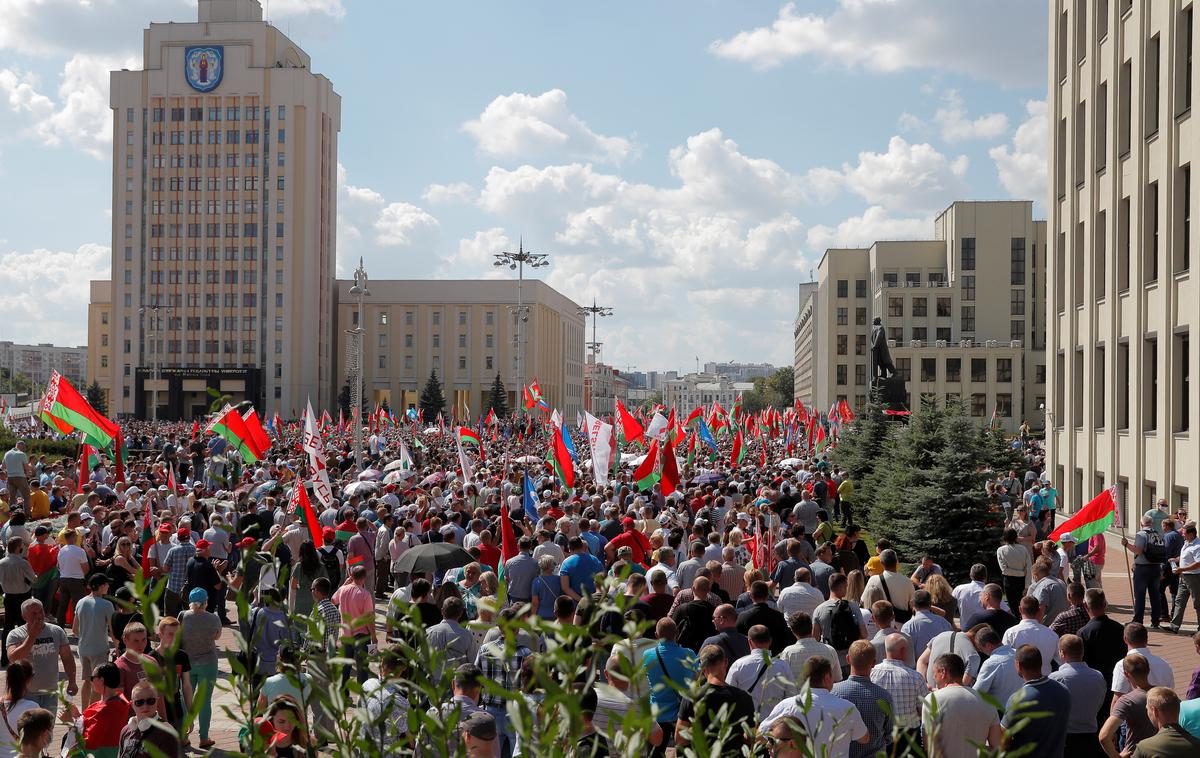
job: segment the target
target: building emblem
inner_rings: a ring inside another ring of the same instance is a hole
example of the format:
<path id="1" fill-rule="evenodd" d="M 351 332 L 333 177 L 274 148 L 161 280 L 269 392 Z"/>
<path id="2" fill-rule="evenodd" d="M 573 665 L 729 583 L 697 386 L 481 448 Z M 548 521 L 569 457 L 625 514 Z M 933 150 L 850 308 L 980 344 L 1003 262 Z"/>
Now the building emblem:
<path id="1" fill-rule="evenodd" d="M 218 86 L 222 78 L 223 72 L 223 46 L 190 46 L 185 48 L 184 59 L 185 76 L 188 84 L 194 89 L 200 92 L 210 92 Z"/>

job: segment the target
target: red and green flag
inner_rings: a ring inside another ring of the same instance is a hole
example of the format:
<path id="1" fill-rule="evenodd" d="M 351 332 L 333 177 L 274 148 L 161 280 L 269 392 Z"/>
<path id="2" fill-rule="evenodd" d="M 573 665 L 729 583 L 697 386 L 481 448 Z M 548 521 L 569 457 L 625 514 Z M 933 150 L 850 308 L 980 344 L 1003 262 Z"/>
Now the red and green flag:
<path id="1" fill-rule="evenodd" d="M 289 505 L 289 510 L 293 512 L 301 511 L 310 536 L 315 546 L 319 547 L 324 544 L 321 525 L 309 499 L 302 480 L 298 479 L 294 486 Z"/>
<path id="2" fill-rule="evenodd" d="M 468 427 L 460 426 L 458 429 L 458 437 L 459 441 L 465 444 L 470 444 L 476 447 L 481 447 L 481 441 L 477 433 L 476 433 Z"/>
<path id="3" fill-rule="evenodd" d="M 562 434 L 554 433 L 551 437 L 551 445 L 547 454 L 547 460 L 557 477 L 567 489 L 574 489 L 574 471 L 572 458 L 563 440 Z"/>
<path id="4" fill-rule="evenodd" d="M 620 422 L 619 428 L 624 442 L 631 443 L 644 439 L 644 428 L 627 410 L 621 402 L 617 400 L 616 405 Z"/>
<path id="5" fill-rule="evenodd" d="M 669 433 L 661 449 L 661 480 L 662 486 L 661 491 L 664 497 L 675 491 L 680 483 L 680 476 L 672 439 Z"/>
<path id="6" fill-rule="evenodd" d="M 260 454 L 260 458 L 264 457 L 266 452 L 271 446 L 271 442 L 263 427 L 263 425 L 254 408 L 250 407 L 242 417 L 255 447 Z"/>
<path id="7" fill-rule="evenodd" d="M 119 426 L 95 410 L 88 402 L 70 383 L 55 370 L 52 374 L 39 409 L 39 418 L 48 426 L 64 434 L 70 434 L 78 430 L 90 445 L 102 449 L 110 447 L 119 433 Z"/>
<path id="8" fill-rule="evenodd" d="M 1103 491 L 1073 516 L 1065 521 L 1050 534 L 1048 539 L 1057 542 L 1063 534 L 1070 532 L 1080 543 L 1114 526 L 1118 515 L 1118 496 L 1117 485 L 1113 486 Z"/>
<path id="9" fill-rule="evenodd" d="M 648 490 L 661 479 L 661 475 L 657 470 L 656 464 L 658 457 L 658 440 L 652 440 L 650 447 L 642 462 L 634 472 L 635 486 L 641 491 Z"/>
<path id="10" fill-rule="evenodd" d="M 736 468 L 742 461 L 746 454 L 742 431 L 739 428 L 734 435 L 733 444 L 731 455 L 731 465 Z"/>
<path id="11" fill-rule="evenodd" d="M 239 452 L 245 463 L 249 464 L 261 459 L 264 451 L 258 450 L 251 433 L 241 415 L 234 408 L 226 406 L 207 427 L 206 431 L 216 434 L 224 439 Z"/>

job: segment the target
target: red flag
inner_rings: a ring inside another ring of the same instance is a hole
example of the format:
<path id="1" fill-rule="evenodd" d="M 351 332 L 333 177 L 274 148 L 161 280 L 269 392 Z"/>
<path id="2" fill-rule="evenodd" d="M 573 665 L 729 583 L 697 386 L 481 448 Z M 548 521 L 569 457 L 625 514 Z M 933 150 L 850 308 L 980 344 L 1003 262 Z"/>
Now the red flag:
<path id="1" fill-rule="evenodd" d="M 620 419 L 622 429 L 626 442 L 632 443 L 643 439 L 644 435 L 644 427 L 629 413 L 621 402 L 617 400 L 616 405 Z"/>
<path id="2" fill-rule="evenodd" d="M 661 491 L 664 497 L 676 490 L 680 482 L 680 477 L 672 439 L 669 433 L 661 449 Z"/>
<path id="3" fill-rule="evenodd" d="M 199 426 L 198 419 L 194 419 L 192 427 L 192 431 L 191 438 L 193 442 L 198 438 L 199 430 Z"/>
<path id="4" fill-rule="evenodd" d="M 319 547 L 324 544 L 321 526 L 309 500 L 302 480 L 297 479 L 289 504 L 290 511 L 294 512 L 298 508 L 302 510 L 306 523 L 315 546 Z"/>
<path id="5" fill-rule="evenodd" d="M 80 455 L 79 467 L 78 492 L 82 492 L 82 487 L 89 479 L 89 473 L 88 464 L 94 448 L 85 442 L 80 445 L 79 455 Z"/>
<path id="6" fill-rule="evenodd" d="M 151 568 L 149 555 L 151 547 L 154 543 L 154 537 L 151 528 L 150 508 L 147 504 L 144 514 L 142 538 L 143 539 L 141 565 L 143 576 L 148 580 Z"/>
<path id="7" fill-rule="evenodd" d="M 731 466 L 735 468 L 739 465 L 744 455 L 742 431 L 737 430 L 734 437 L 731 455 Z"/>
<path id="8" fill-rule="evenodd" d="M 702 407 L 696 407 L 688 416 L 684 423 L 684 427 L 690 425 L 695 419 L 699 418 L 702 414 Z"/>
<path id="9" fill-rule="evenodd" d="M 260 460 L 265 453 L 271 446 L 271 442 L 264 430 L 261 421 L 254 408 L 250 408 L 243 416 L 243 420 L 247 428 L 253 443 L 259 453 Z"/>
<path id="10" fill-rule="evenodd" d="M 519 551 L 517 541 L 510 517 L 509 510 L 506 504 L 502 504 L 500 517 L 502 542 L 501 547 L 501 565 L 517 555 Z M 507 456 L 505 466 L 507 467 Z"/>
<path id="11" fill-rule="evenodd" d="M 118 425 L 114 440 L 115 462 L 115 480 L 119 483 L 125 483 L 126 479 L 125 474 L 125 463 L 124 456 L 125 450 L 123 433 Z"/>
<path id="12" fill-rule="evenodd" d="M 760 449 L 760 467 L 765 469 L 767 464 L 766 445 L 766 441 L 764 440 Z"/>

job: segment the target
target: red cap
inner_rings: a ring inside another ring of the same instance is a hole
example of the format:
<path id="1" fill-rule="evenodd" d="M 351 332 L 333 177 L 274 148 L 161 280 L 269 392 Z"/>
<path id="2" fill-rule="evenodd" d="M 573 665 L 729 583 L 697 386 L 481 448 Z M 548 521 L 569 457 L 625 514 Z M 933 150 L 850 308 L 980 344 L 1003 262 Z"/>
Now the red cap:
<path id="1" fill-rule="evenodd" d="M 635 520 L 632 518 L 627 516 L 622 519 L 621 524 L 625 527 L 631 527 L 635 525 Z"/>
<path id="2" fill-rule="evenodd" d="M 336 533 L 334 529 L 330 527 L 325 527 L 322 531 L 323 540 L 325 544 L 331 544 L 336 541 Z"/>
<path id="3" fill-rule="evenodd" d="M 158 529 L 159 533 L 171 534 L 173 532 L 173 528 L 170 524 L 164 523 Z"/>
<path id="4" fill-rule="evenodd" d="M 235 545 L 240 548 L 247 548 L 252 547 L 256 545 L 256 540 L 252 537 L 245 537 Z"/>
<path id="5" fill-rule="evenodd" d="M 210 547 L 212 543 L 205 539 L 201 539 L 196 542 L 195 547 L 198 549 L 204 549 Z"/>
<path id="6" fill-rule="evenodd" d="M 180 527 L 177 532 L 177 536 L 181 539 L 190 539 L 191 533 L 190 529 L 186 527 Z"/>

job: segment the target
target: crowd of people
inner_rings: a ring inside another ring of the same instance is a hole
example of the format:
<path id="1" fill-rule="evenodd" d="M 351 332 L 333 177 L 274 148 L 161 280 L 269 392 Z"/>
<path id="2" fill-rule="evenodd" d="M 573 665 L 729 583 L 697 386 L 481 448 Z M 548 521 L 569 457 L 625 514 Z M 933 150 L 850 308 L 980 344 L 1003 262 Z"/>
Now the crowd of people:
<path id="1" fill-rule="evenodd" d="M 329 711 L 312 701 L 313 678 L 296 661 L 312 652 L 296 618 L 321 619 L 323 654 L 353 658 L 359 709 L 380 755 L 410 755 L 429 746 L 410 713 L 418 707 L 457 720 L 455 747 L 472 756 L 535 756 L 512 719 L 511 696 L 540 709 L 535 663 L 554 643 L 555 628 L 585 628 L 595 641 L 576 680 L 584 731 L 563 755 L 622 756 L 618 731 L 630 711 L 649 715 L 641 743 L 652 757 L 722 741 L 721 755 L 742 755 L 743 745 L 771 756 L 976 755 L 978 748 L 1032 748 L 1028 756 L 1200 756 L 1200 668 L 1186 681 L 1149 648 L 1150 634 L 1181 632 L 1189 600 L 1200 618 L 1200 541 L 1187 514 L 1151 509 L 1128 548 L 1135 563 L 1135 620 L 1123 626 L 1107 614 L 1104 535 L 1050 541 L 1059 504 L 1036 441 L 1020 441 L 1026 471 L 993 472 L 979 496 L 1004 508 L 1005 526 L 994 557 L 981 555 L 966 577 L 946 576 L 936 555 L 900 555 L 883 535 L 867 536 L 854 521 L 854 482 L 830 454 L 811 454 L 783 466 L 781 448 L 761 467 L 703 459 L 674 492 L 638 488 L 628 467 L 598 478 L 583 464 L 569 490 L 544 463 L 517 463 L 544 456 L 545 438 L 506 421 L 483 433 L 487 456 L 473 451 L 473 475 L 464 481 L 454 432 L 403 424 L 367 429 L 364 463 L 358 467 L 344 426 L 323 430 L 334 502 L 314 500 L 320 540 L 290 496 L 308 471 L 296 424 L 278 425 L 266 459 L 247 466 L 220 439 L 194 435 L 190 424 L 128 422 L 120 479 L 110 457 L 80 471 L 79 461 L 29 453 L 21 440 L 2 457 L 0 487 L 6 693 L 0 703 L 0 756 L 40 756 L 63 721 L 90 754 L 123 758 L 214 747 L 212 698 L 230 663 L 225 627 L 237 627 L 250 646 L 238 658 L 256 683 L 254 710 L 270 756 L 294 756 L 331 737 Z M 451 686 L 439 703 L 405 683 L 412 649 L 432 649 Z M 445 572 L 403 572 L 405 553 L 431 543 L 454 543 L 470 557 Z M 132 591 L 139 578 L 164 581 L 150 629 Z M 505 636 L 503 626 L 535 618 L 545 632 Z M 149 669 L 173 671 L 170 692 L 150 681 Z M 195 711 L 195 735 L 182 727 Z M 239 614 L 235 596 L 251 601 Z"/>

